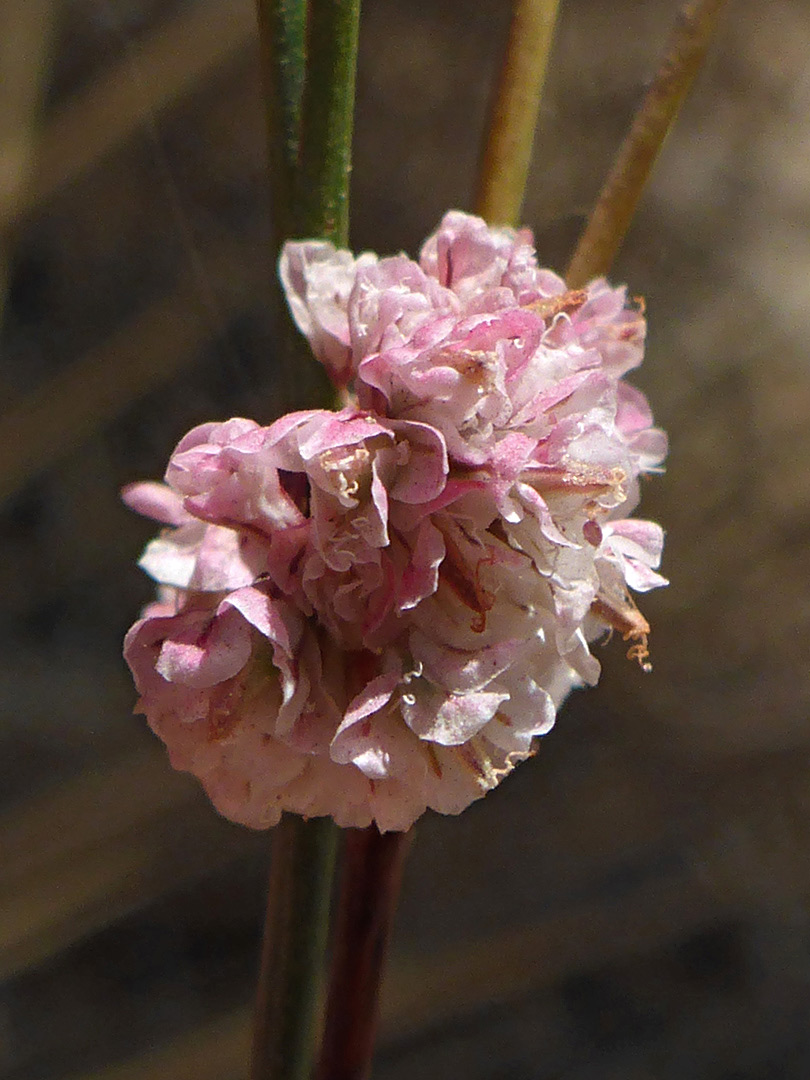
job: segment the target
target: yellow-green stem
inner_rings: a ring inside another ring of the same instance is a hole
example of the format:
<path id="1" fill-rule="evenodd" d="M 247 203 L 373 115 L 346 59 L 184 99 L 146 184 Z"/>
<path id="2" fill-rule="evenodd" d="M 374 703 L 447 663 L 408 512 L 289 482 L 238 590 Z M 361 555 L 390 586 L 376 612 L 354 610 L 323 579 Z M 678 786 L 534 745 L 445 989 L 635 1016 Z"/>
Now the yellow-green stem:
<path id="1" fill-rule="evenodd" d="M 476 211 L 492 225 L 517 225 L 520 220 L 542 91 L 560 0 L 515 0 L 507 48 L 500 76 L 494 92 L 482 155 L 476 199 Z"/>
<path id="2" fill-rule="evenodd" d="M 681 9 L 666 48 L 663 60 L 642 101 L 616 157 L 573 255 L 566 274 L 568 287 L 579 288 L 592 278 L 608 272 L 621 246 L 657 157 L 704 59 L 725 0 L 693 0 Z"/>

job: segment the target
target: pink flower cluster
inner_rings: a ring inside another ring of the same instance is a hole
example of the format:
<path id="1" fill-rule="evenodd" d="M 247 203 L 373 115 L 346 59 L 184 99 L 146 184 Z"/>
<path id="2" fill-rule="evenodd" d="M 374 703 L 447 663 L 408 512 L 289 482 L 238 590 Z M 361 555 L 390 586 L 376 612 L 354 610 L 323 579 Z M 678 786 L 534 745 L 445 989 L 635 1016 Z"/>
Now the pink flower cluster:
<path id="1" fill-rule="evenodd" d="M 552 272 L 538 268 L 529 233 L 489 228 L 480 219 L 451 211 L 422 250 L 420 261 L 337 251 L 328 242 L 289 242 L 281 257 L 281 275 L 294 319 L 350 404 L 338 412 L 315 410 L 288 415 L 266 427 L 241 418 L 192 430 L 174 450 L 163 485 L 143 482 L 126 490 L 128 504 L 168 527 L 148 545 L 140 564 L 160 584 L 160 596 L 128 634 L 125 650 L 150 724 L 167 745 L 175 767 L 195 773 L 222 814 L 255 828 L 273 825 L 282 811 L 331 816 L 341 825 L 404 830 L 427 808 L 455 814 L 498 783 L 553 724 L 557 708 L 573 685 L 596 682 L 600 668 L 587 643 L 612 627 L 631 641 L 630 653 L 645 664 L 648 625 L 629 596 L 666 583 L 656 572 L 663 542 L 659 525 L 626 517 L 638 500 L 638 476 L 659 466 L 667 448 L 642 395 L 621 379 L 642 360 L 646 321 L 602 279 L 573 292 Z"/>

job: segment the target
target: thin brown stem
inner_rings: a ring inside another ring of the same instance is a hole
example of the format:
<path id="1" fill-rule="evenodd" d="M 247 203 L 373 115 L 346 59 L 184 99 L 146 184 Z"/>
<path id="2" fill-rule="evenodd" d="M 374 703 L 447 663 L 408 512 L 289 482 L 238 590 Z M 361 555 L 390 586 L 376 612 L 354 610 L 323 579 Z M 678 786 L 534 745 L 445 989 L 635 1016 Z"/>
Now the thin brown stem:
<path id="1" fill-rule="evenodd" d="M 504 61 L 492 100 L 480 167 L 475 210 L 491 224 L 515 225 L 519 222 L 529 168 L 542 91 L 560 0 L 515 0 L 514 9 Z"/>
<path id="2" fill-rule="evenodd" d="M 570 288 L 578 288 L 610 268 L 626 235 L 635 211 L 662 145 L 703 62 L 719 17 L 726 0 L 692 0 L 681 9 L 666 48 L 662 63 L 645 95 L 605 182 L 569 265 L 566 276 Z"/>
<path id="3" fill-rule="evenodd" d="M 411 833 L 379 833 L 374 825 L 364 830 L 351 830 L 346 833 L 340 895 L 335 931 L 326 1019 L 317 1080 L 366 1080 L 370 1072 L 378 1014 L 378 994 L 394 915 L 399 894 L 405 856 L 410 843 Z"/>

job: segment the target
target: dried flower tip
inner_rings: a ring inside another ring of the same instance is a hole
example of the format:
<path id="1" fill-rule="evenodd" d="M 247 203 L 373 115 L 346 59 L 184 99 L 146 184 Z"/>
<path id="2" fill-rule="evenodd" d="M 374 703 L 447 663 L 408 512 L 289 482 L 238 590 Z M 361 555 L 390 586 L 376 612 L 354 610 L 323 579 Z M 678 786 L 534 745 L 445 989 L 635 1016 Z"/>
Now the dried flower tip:
<path id="1" fill-rule="evenodd" d="M 652 672 L 652 665 L 649 661 L 648 637 L 651 627 L 629 595 L 626 595 L 619 600 L 611 600 L 604 596 L 597 597 L 593 602 L 590 609 L 595 616 L 605 622 L 610 628 L 622 634 L 622 639 L 633 643 L 626 655 L 629 660 L 638 662 L 641 669 L 647 673 Z"/>
<path id="2" fill-rule="evenodd" d="M 537 300 L 528 305 L 527 309 L 539 315 L 546 321 L 552 320 L 559 314 L 571 315 L 582 307 L 586 302 L 588 298 L 587 290 L 580 289 L 578 290 L 570 290 L 562 294 Z"/>
<path id="3" fill-rule="evenodd" d="M 624 641 L 632 640 L 634 642 L 628 650 L 626 655 L 628 659 L 638 661 L 640 667 L 645 673 L 649 673 L 653 670 L 651 662 L 649 662 L 648 635 L 642 632 L 632 632 L 623 636 Z"/>

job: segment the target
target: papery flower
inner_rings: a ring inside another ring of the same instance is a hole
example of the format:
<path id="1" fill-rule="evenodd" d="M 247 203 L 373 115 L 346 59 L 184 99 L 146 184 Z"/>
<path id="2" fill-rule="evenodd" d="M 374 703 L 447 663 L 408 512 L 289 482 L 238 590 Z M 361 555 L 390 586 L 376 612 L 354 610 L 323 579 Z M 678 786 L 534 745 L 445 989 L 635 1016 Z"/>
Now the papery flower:
<path id="1" fill-rule="evenodd" d="M 558 707 L 572 686 L 595 682 L 600 669 L 587 644 L 612 627 L 630 641 L 630 654 L 646 667 L 648 624 L 629 595 L 667 583 L 657 572 L 664 537 L 658 525 L 628 518 L 638 499 L 638 475 L 658 468 L 667 447 L 643 396 L 621 379 L 643 359 L 644 316 L 603 280 L 571 292 L 556 275 L 537 266 L 529 232 L 489 228 L 479 219 L 453 212 L 423 247 L 421 259 L 354 257 L 322 242 L 289 243 L 281 256 L 281 274 L 294 318 L 351 404 L 340 410 L 292 413 L 266 428 L 243 418 L 194 428 L 176 447 L 163 484 L 135 484 L 124 493 L 129 505 L 168 526 L 147 548 L 140 563 L 161 586 L 161 598 L 129 632 L 125 649 L 150 724 L 167 745 L 174 765 L 197 774 L 222 814 L 254 827 L 272 825 L 283 810 L 334 817 L 340 825 L 406 829 L 427 807 L 454 814 L 498 783 L 552 725 Z"/>

